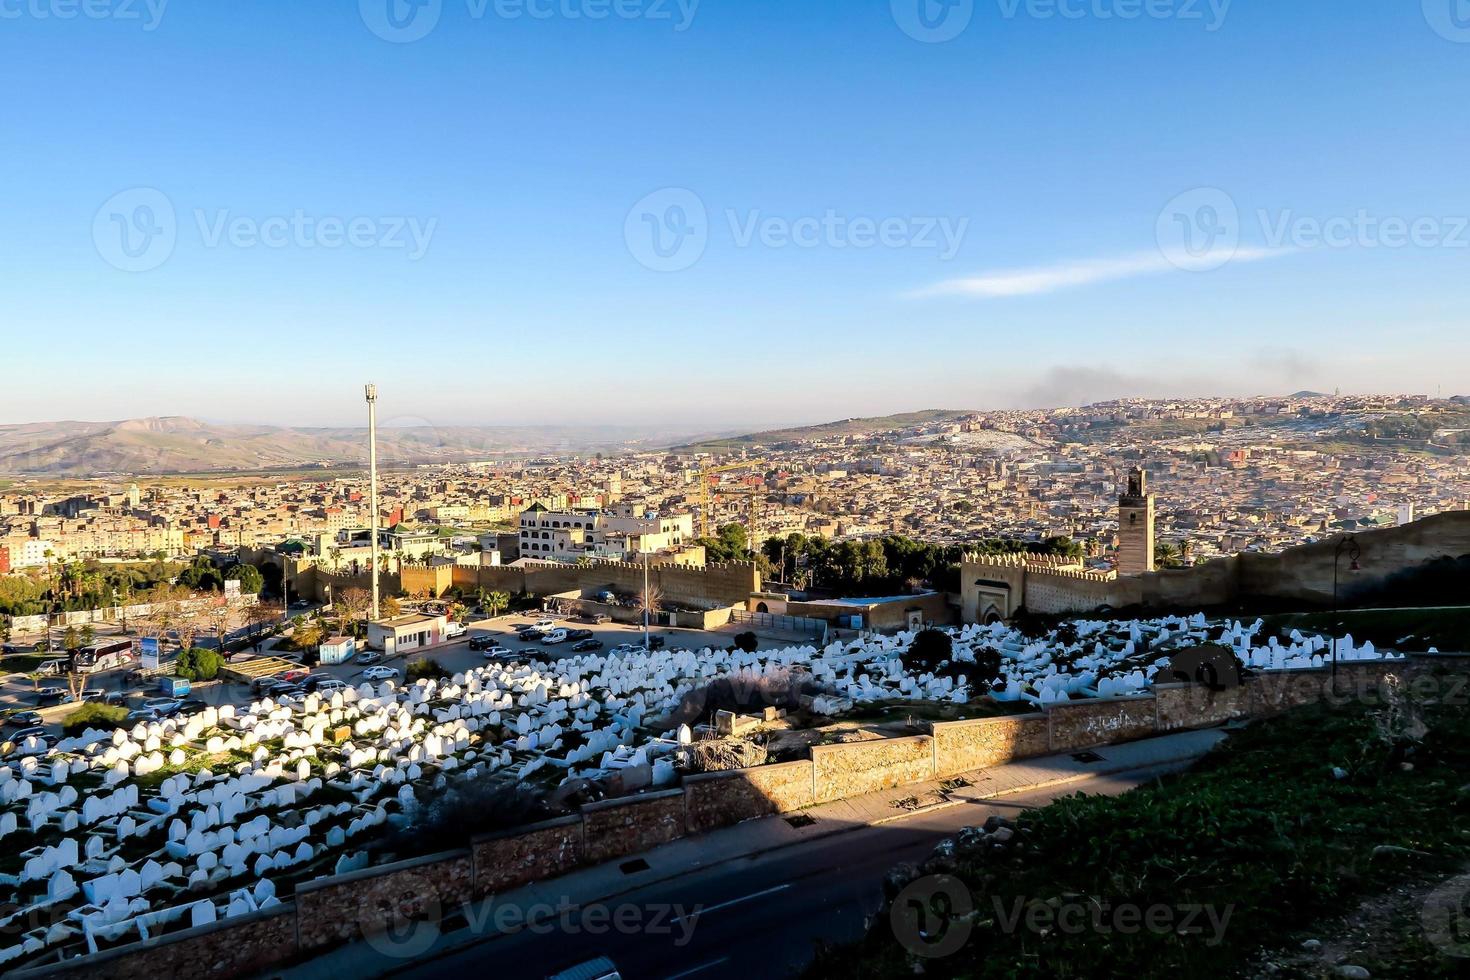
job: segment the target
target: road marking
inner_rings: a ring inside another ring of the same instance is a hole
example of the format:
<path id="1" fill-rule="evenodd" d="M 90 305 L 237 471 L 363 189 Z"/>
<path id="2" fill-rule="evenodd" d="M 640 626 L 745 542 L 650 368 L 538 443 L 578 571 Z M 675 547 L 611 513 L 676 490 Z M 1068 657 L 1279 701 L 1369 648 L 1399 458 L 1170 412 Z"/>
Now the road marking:
<path id="1" fill-rule="evenodd" d="M 687 917 L 696 919 L 701 916 L 737 905 L 742 903 L 786 890 L 790 888 L 791 884 L 787 883 L 739 898 L 731 900 L 711 906 L 701 908 Z M 671 921 L 675 923 L 681 923 L 685 917 L 680 917 Z"/>
<path id="2" fill-rule="evenodd" d="M 730 957 L 724 957 L 668 977 L 666 980 L 680 980 L 716 966 L 729 962 Z"/>

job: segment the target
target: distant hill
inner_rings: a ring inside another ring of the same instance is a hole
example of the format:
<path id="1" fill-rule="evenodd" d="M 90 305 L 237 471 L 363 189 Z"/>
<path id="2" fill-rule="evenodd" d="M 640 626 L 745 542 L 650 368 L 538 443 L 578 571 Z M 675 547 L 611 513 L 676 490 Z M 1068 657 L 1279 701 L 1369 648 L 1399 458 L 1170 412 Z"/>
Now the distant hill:
<path id="1" fill-rule="evenodd" d="M 1293 399 L 1312 399 L 1330 397 L 1324 393 L 1317 392 L 1306 390 L 1301 390 L 1286 397 Z"/>
<path id="2" fill-rule="evenodd" d="M 684 451 L 703 451 L 712 452 L 777 446 L 783 443 L 799 442 L 855 436 L 866 437 L 957 419 L 974 414 L 973 410 L 925 410 L 871 418 L 853 418 L 815 425 L 765 431 L 733 437 L 703 440 L 674 448 Z"/>
<path id="3" fill-rule="evenodd" d="M 68 476 L 234 472 L 336 466 L 366 462 L 366 428 L 298 428 L 212 424 L 185 417 L 164 417 L 105 422 L 69 421 L 0 426 L 0 474 Z M 705 434 L 693 427 L 665 426 L 564 426 L 379 428 L 379 460 L 388 465 L 481 460 L 516 454 L 608 452 L 664 448 L 677 441 Z"/>

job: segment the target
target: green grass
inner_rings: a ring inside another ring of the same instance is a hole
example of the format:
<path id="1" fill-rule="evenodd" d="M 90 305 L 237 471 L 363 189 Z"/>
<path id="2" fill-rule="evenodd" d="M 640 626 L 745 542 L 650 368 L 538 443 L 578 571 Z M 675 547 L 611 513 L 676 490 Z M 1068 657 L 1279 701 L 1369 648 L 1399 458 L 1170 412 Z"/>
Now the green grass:
<path id="1" fill-rule="evenodd" d="M 1239 975 L 1261 947 L 1293 948 L 1320 926 L 1367 898 L 1391 893 L 1403 881 L 1457 876 L 1470 854 L 1470 715 L 1464 707 L 1423 706 L 1428 732 L 1419 744 L 1377 736 L 1372 706 L 1355 704 L 1338 709 L 1308 708 L 1239 731 L 1192 770 L 1115 797 L 1077 795 L 1020 815 L 1011 848 L 961 833 L 952 855 L 930 858 L 920 875 L 953 875 L 972 904 L 971 914 L 937 899 L 911 898 L 939 893 L 921 883 L 898 907 L 927 912 L 926 936 L 963 938 L 957 952 L 919 962 L 897 938 L 889 912 L 881 913 L 862 942 L 823 951 L 805 974 L 812 980 L 913 976 L 920 964 L 925 977 L 1179 977 Z M 1219 918 L 1229 911 L 1224 929 L 1184 935 L 1173 929 L 1099 930 L 1089 910 L 1162 908 L 1178 922 L 1190 906 L 1210 906 Z M 1061 906 L 1088 911 L 1081 928 L 1041 930 Z M 1442 957 L 1397 975 L 1453 975 L 1457 964 Z M 1017 911 L 1037 915 L 1032 926 Z"/>
<path id="2" fill-rule="evenodd" d="M 1355 642 L 1372 641 L 1376 647 L 1421 653 L 1432 646 L 1443 652 L 1470 652 L 1470 606 L 1445 609 L 1407 609 L 1282 614 L 1262 616 L 1267 626 L 1287 630 L 1296 629 L 1341 635 L 1351 633 Z"/>

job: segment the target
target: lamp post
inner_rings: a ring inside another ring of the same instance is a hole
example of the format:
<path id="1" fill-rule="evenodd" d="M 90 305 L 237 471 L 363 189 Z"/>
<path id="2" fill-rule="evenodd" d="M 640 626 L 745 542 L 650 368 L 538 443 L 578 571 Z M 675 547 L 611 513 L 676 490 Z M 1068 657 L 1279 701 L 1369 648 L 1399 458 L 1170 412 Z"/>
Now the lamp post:
<path id="1" fill-rule="evenodd" d="M 368 407 L 369 433 L 370 501 L 369 499 L 371 536 L 371 610 L 373 622 L 380 619 L 378 483 L 376 449 L 376 407 L 378 392 L 375 384 L 368 383 L 365 387 L 365 394 Z"/>
<path id="2" fill-rule="evenodd" d="M 1335 630 L 1337 626 L 1336 617 L 1339 611 L 1339 589 L 1341 559 L 1345 553 L 1350 558 L 1349 573 L 1355 573 L 1361 570 L 1359 560 L 1361 556 L 1361 548 L 1355 535 L 1345 533 L 1337 542 L 1334 553 L 1333 570 L 1333 595 L 1332 608 Z M 1332 643 L 1331 685 L 1333 694 L 1337 693 L 1338 639 L 1334 633 Z"/>
<path id="3" fill-rule="evenodd" d="M 649 653 L 650 647 L 649 626 L 650 606 L 648 553 L 645 549 L 643 556 L 643 627 L 645 654 Z"/>

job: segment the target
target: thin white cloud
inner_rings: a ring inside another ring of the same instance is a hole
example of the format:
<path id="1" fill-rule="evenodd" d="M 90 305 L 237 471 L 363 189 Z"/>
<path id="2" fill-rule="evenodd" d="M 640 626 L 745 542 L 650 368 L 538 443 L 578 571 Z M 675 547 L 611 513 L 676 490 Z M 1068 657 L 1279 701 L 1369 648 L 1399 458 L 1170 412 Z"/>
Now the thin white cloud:
<path id="1" fill-rule="evenodd" d="M 1217 268 L 1233 263 L 1253 262 L 1288 254 L 1290 249 L 1243 248 L 1200 255 L 1172 255 L 1159 250 L 1122 257 L 1071 261 L 1044 266 L 986 272 L 976 276 L 946 280 L 915 292 L 916 296 L 958 295 L 985 299 L 1040 295 L 1077 287 L 1184 270 Z"/>

